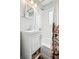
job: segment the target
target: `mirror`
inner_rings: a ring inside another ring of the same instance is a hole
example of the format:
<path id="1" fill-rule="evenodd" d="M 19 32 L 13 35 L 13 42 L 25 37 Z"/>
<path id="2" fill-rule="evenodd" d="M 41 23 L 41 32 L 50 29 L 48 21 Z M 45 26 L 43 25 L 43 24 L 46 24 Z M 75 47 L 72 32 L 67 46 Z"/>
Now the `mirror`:
<path id="1" fill-rule="evenodd" d="M 34 12 L 33 8 L 28 5 L 26 5 L 25 14 L 26 17 L 33 17 L 34 16 Z"/>
<path id="2" fill-rule="evenodd" d="M 32 7 L 28 4 L 27 3 L 25 7 L 25 11 L 24 14 L 25 12 L 24 16 L 27 18 L 33 19 L 34 17 L 34 11 L 33 7 Z"/>

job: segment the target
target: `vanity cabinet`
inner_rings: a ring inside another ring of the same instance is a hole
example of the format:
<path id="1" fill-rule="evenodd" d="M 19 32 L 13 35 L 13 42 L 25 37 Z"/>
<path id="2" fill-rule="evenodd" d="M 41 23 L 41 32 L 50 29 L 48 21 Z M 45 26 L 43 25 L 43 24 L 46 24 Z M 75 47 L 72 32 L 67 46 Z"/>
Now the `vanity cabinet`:
<path id="1" fill-rule="evenodd" d="M 38 31 L 24 31 L 26 32 L 22 32 L 22 55 L 23 59 L 30 59 L 37 58 L 38 55 L 40 55 L 40 49 L 41 45 L 40 32 Z"/>

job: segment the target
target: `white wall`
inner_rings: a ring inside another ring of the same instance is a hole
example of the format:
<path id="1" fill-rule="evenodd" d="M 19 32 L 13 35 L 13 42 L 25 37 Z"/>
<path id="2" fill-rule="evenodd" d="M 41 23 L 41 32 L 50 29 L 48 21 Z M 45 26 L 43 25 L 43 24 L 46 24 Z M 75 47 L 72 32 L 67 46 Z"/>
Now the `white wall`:
<path id="1" fill-rule="evenodd" d="M 51 31 L 52 29 L 50 25 L 49 24 L 49 19 L 48 15 L 49 17 L 48 11 L 43 11 L 41 17 L 42 15 L 42 45 L 46 45 L 47 47 L 51 48 L 52 44 L 52 39 L 51 34 L 52 36 Z"/>
<path id="2" fill-rule="evenodd" d="M 20 20 L 20 30 L 22 31 L 29 30 L 33 29 L 33 24 L 34 26 L 33 21 L 33 20 L 28 19 L 23 17 L 21 17 Z"/>
<path id="3" fill-rule="evenodd" d="M 38 7 L 37 6 L 36 15 L 36 22 L 35 26 L 37 30 L 41 29 L 41 28 L 42 24 L 41 26 L 42 22 L 42 17 L 41 19 L 42 10 Z"/>

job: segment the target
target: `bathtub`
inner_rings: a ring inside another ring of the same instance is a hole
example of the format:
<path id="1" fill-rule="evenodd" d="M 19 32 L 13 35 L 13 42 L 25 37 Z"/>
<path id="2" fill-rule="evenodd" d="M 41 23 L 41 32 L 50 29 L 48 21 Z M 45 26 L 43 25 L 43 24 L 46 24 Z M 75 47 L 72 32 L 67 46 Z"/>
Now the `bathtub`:
<path id="1" fill-rule="evenodd" d="M 52 53 L 52 49 L 48 46 L 44 44 L 44 45 L 41 46 L 41 54 L 44 59 L 52 59 L 52 55 L 53 57 Z"/>

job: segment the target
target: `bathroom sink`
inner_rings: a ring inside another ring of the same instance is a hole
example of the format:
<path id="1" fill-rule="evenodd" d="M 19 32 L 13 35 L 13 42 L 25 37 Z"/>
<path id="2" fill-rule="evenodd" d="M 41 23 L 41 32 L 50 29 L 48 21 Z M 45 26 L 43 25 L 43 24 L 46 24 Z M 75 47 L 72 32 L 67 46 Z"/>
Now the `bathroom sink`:
<path id="1" fill-rule="evenodd" d="M 23 32 L 31 33 L 36 32 L 41 32 L 38 30 L 27 30 L 25 31 L 20 31 Z"/>

